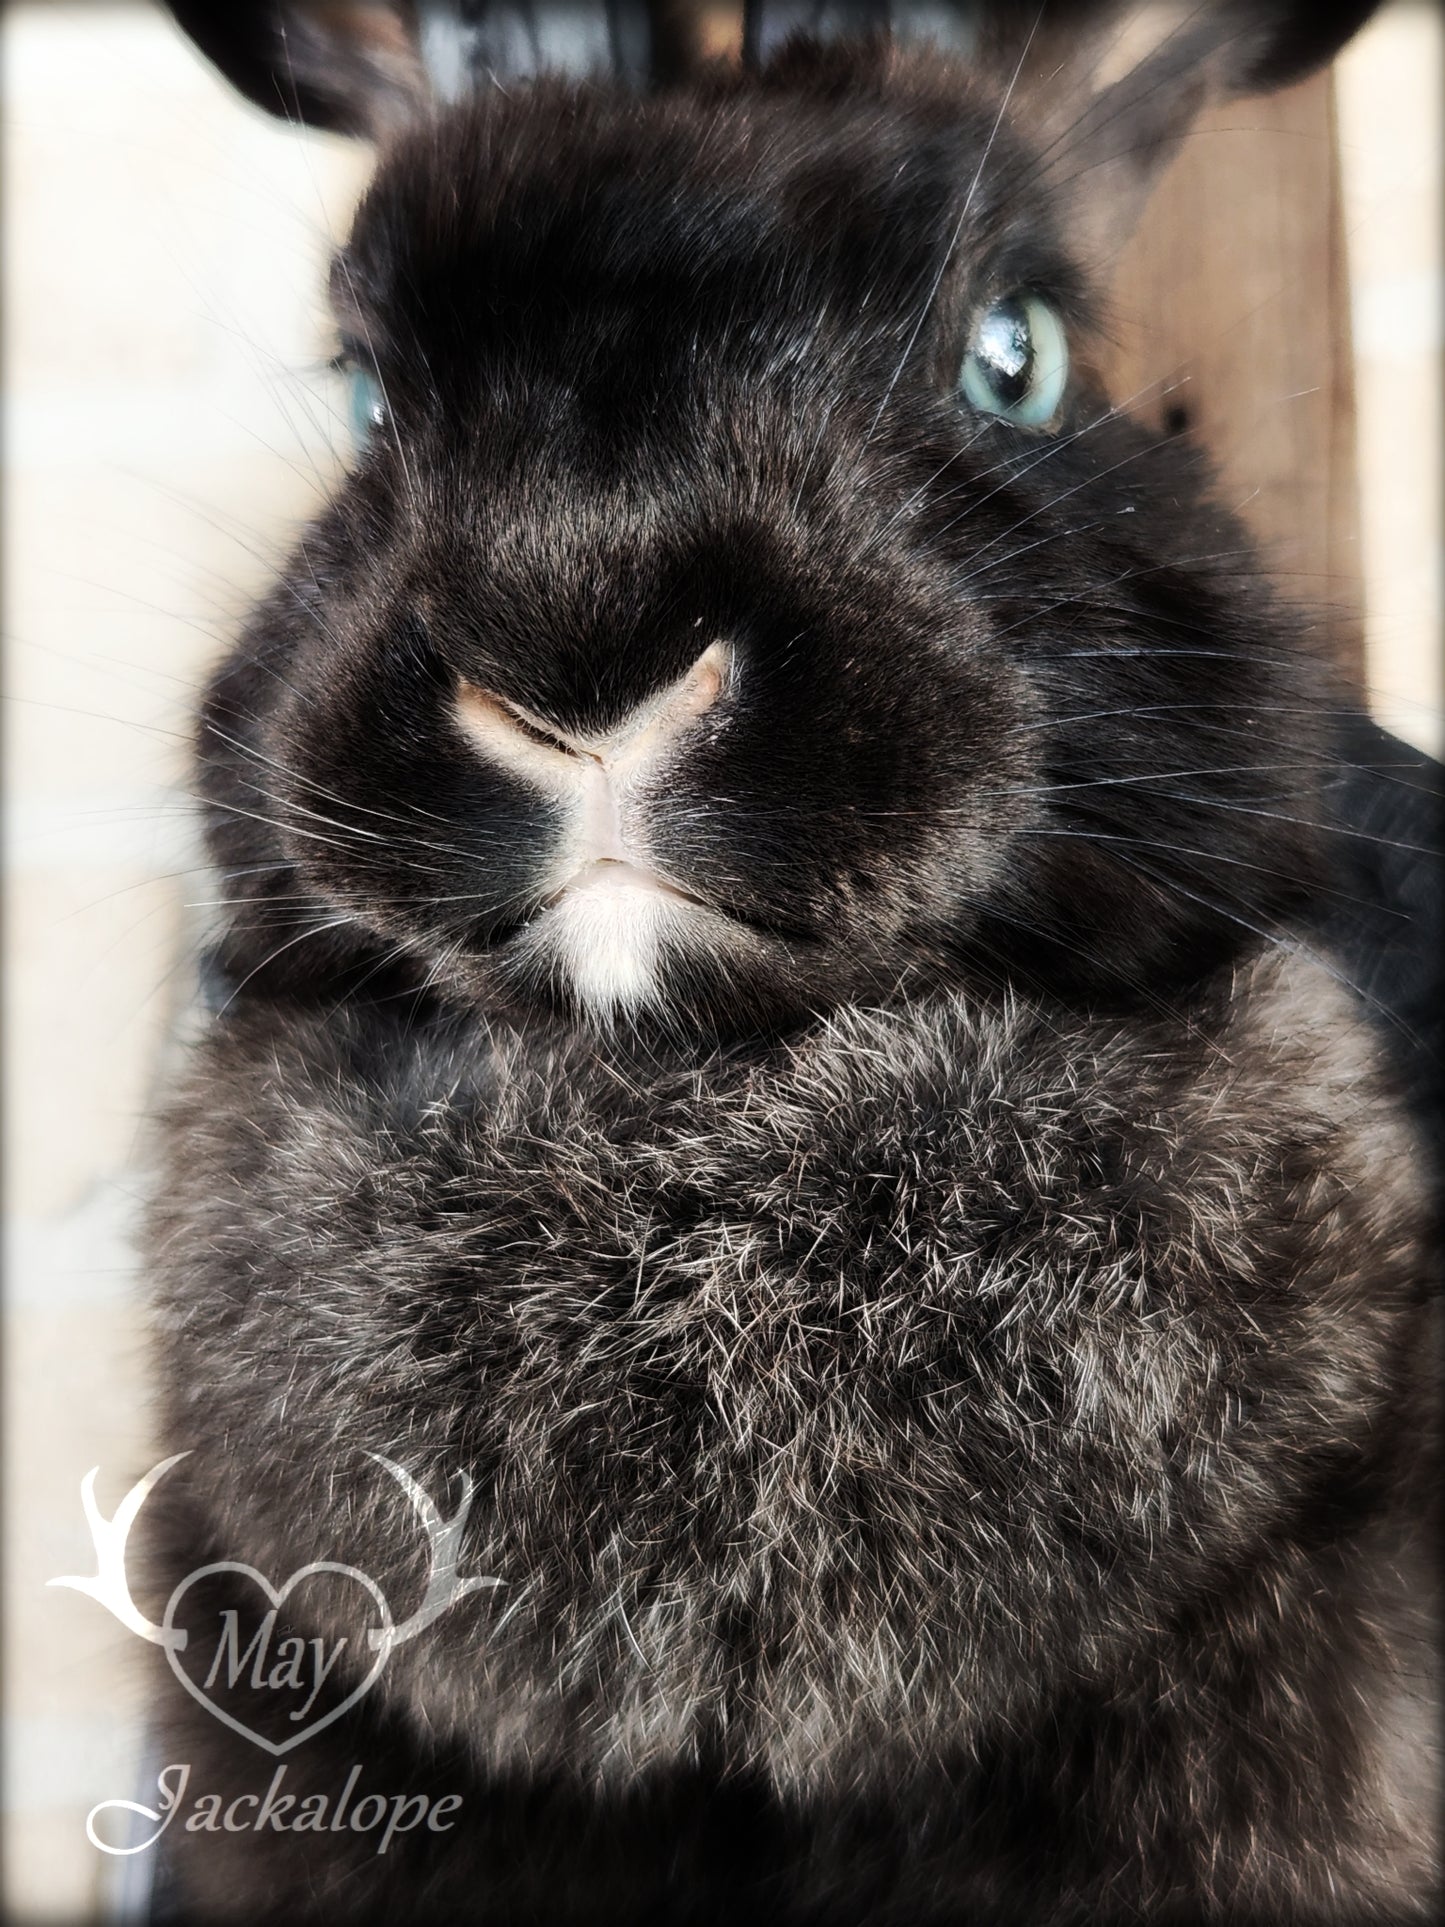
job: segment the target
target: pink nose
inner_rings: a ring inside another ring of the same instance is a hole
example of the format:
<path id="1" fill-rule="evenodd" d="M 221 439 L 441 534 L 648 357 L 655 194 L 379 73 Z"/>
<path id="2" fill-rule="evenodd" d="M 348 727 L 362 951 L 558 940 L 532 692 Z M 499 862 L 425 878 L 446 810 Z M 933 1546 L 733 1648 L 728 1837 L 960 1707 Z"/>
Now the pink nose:
<path id="1" fill-rule="evenodd" d="M 725 690 L 732 672 L 732 652 L 728 643 L 713 642 L 682 677 L 641 704 L 614 729 L 604 734 L 571 734 L 464 679 L 456 696 L 458 718 L 469 737 L 488 759 L 498 761 L 552 793 L 577 787 L 579 772 L 565 766 L 580 761 L 601 767 L 611 783 L 624 784 L 661 759 L 687 728 L 714 705 Z"/>

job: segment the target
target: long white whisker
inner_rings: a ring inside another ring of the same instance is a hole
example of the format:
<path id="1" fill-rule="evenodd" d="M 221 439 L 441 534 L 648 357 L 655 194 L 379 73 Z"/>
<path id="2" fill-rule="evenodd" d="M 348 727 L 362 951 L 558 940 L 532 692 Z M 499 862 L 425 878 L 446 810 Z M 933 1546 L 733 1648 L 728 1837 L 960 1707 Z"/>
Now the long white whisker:
<path id="1" fill-rule="evenodd" d="M 876 431 L 928 317 L 952 262 L 992 150 L 1046 7 L 1041 5 L 1036 15 L 1005 91 L 941 261 L 865 437 L 863 447 L 865 451 Z"/>

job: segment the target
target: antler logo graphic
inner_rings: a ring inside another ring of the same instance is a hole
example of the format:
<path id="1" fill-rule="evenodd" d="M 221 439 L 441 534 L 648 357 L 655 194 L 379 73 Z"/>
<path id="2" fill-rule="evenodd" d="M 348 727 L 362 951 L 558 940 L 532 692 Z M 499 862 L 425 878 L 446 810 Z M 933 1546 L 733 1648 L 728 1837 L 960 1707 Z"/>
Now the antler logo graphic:
<path id="1" fill-rule="evenodd" d="M 505 1584 L 498 1578 L 458 1576 L 461 1542 L 474 1493 L 471 1478 L 461 1473 L 462 1497 L 453 1515 L 445 1518 L 409 1471 L 378 1453 L 367 1454 L 399 1483 L 426 1533 L 430 1554 L 427 1585 L 421 1603 L 407 1619 L 396 1623 L 382 1589 L 361 1569 L 334 1561 L 316 1561 L 297 1569 L 279 1588 L 249 1563 L 216 1561 L 186 1574 L 170 1593 L 160 1625 L 148 1620 L 131 1598 L 125 1560 L 128 1535 L 152 1489 L 188 1452 L 163 1460 L 133 1486 L 108 1520 L 101 1512 L 95 1496 L 96 1467 L 82 1480 L 81 1497 L 98 1559 L 96 1575 L 56 1577 L 47 1583 L 80 1591 L 100 1603 L 134 1634 L 161 1647 L 180 1684 L 215 1717 L 273 1755 L 284 1754 L 339 1718 L 371 1689 L 394 1648 L 416 1636 L 469 1593 Z M 369 1597 L 379 1622 L 366 1630 L 373 1657 L 357 1684 L 341 1701 L 308 1719 L 322 1689 L 349 1641 L 284 1637 L 271 1649 L 278 1616 L 291 1594 L 305 1582 L 323 1575 L 358 1585 Z M 238 1611 L 224 1610 L 216 1655 L 203 1682 L 179 1663 L 191 1635 L 176 1619 L 189 1591 L 203 1580 L 222 1573 L 235 1575 L 258 1589 L 268 1604 L 257 1631 L 243 1647 Z M 299 1729 L 279 1742 L 256 1730 L 211 1696 L 220 1681 L 232 1689 L 243 1680 L 253 1688 L 310 1692 L 288 1715 Z"/>

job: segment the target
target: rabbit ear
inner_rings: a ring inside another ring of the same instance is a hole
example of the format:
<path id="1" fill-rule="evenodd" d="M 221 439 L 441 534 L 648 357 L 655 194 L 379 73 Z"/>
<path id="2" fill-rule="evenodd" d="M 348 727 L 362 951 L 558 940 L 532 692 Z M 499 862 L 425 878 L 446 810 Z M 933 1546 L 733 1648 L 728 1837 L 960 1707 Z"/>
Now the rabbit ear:
<path id="1" fill-rule="evenodd" d="M 414 117 L 430 101 L 460 99 L 488 79 L 519 80 L 545 72 L 575 75 L 612 74 L 638 84 L 683 72 L 695 57 L 698 35 L 679 0 L 305 0 L 166 0 L 179 25 L 241 93 L 274 114 L 341 132 L 377 137 Z"/>
<path id="2" fill-rule="evenodd" d="M 1267 92 L 1289 84 L 1328 62 L 1376 10 L 1380 0 L 1041 0 L 955 0 L 965 12 L 975 14 L 989 57 L 1000 63 L 1034 39 L 1052 58 L 1064 53 L 1076 71 L 1094 69 L 1102 82 L 1140 73 L 1157 55 L 1180 67 L 1194 63 L 1207 66 L 1209 91 L 1216 98 Z"/>
<path id="3" fill-rule="evenodd" d="M 410 117 L 429 91 L 411 8 L 368 0 L 235 0 L 217 7 L 209 0 L 166 0 L 172 15 L 203 53 L 244 96 L 278 116 L 345 133 L 375 137 Z"/>
<path id="4" fill-rule="evenodd" d="M 759 65 L 796 33 L 831 42 L 886 32 L 900 45 L 933 45 L 985 73 L 1008 94 L 1011 111 L 1030 129 L 1054 185 L 1068 188 L 1077 237 L 1085 248 L 1117 246 L 1137 219 L 1148 192 L 1197 115 L 1209 102 L 1282 87 L 1326 63 L 1374 10 L 1379 0 L 746 0 L 744 57 Z"/>
<path id="5" fill-rule="evenodd" d="M 1117 74 L 1121 58 L 1173 38 L 1187 42 L 1193 56 L 1217 55 L 1216 77 L 1226 94 L 1265 91 L 1288 84 L 1327 62 L 1378 7 L 1377 0 L 1062 0 L 744 0 L 744 59 L 759 65 L 795 34 L 830 42 L 888 31 L 901 45 L 930 43 L 990 65 L 1015 65 L 1026 47 L 1055 56 L 1058 50 L 1093 48 L 1095 58 L 1112 62 Z"/>
<path id="6" fill-rule="evenodd" d="M 1014 4 L 1009 0 L 982 0 L 973 58 L 997 79 L 1017 88 L 1018 109 L 1042 147 L 1046 175 L 1068 196 L 1076 237 L 1084 250 L 1111 253 L 1132 231 L 1152 188 L 1201 111 L 1211 103 L 1284 87 L 1328 62 L 1373 11 L 1379 0 L 1080 0 Z"/>

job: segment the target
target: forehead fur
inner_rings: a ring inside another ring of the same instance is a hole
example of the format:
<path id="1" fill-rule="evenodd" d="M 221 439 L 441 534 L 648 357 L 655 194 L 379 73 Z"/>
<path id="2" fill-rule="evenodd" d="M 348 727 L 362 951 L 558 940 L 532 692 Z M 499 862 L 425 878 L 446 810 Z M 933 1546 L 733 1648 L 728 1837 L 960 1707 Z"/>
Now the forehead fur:
<path id="1" fill-rule="evenodd" d="M 761 84 L 722 74 L 697 97 L 640 99 L 624 91 L 544 81 L 512 98 L 495 91 L 442 113 L 395 144 L 385 157 L 333 282 L 343 322 L 377 350 L 480 353 L 576 303 L 667 304 L 670 330 L 743 335 L 774 352 L 777 323 L 842 295 L 854 330 L 863 315 L 890 327 L 915 310 L 947 257 L 969 274 L 1067 284 L 1071 281 L 1037 187 L 1017 192 L 1033 169 L 985 83 L 966 69 L 885 49 L 813 50 L 777 64 Z"/>

